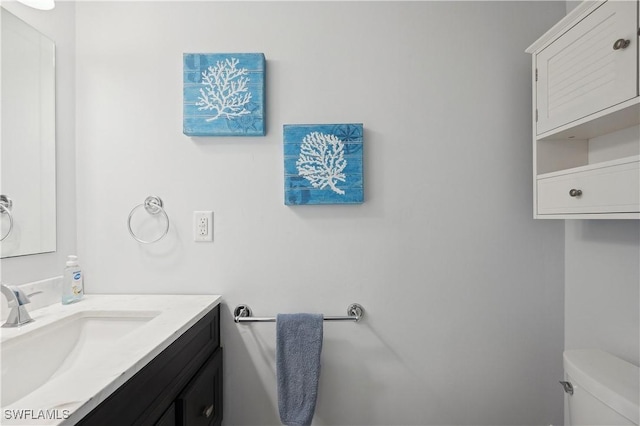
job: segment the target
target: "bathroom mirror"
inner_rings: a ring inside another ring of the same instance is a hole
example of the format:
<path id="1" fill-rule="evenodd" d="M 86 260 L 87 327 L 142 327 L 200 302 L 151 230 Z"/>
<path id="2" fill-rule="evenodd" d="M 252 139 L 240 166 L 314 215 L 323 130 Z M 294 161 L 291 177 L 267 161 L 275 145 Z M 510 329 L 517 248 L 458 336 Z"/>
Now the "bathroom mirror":
<path id="1" fill-rule="evenodd" d="M 54 42 L 26 23 L 4 9 L 0 7 L 1 23 L 1 72 L 0 173 L 0 242 L 2 258 L 56 251 L 55 116 L 55 47 Z"/>

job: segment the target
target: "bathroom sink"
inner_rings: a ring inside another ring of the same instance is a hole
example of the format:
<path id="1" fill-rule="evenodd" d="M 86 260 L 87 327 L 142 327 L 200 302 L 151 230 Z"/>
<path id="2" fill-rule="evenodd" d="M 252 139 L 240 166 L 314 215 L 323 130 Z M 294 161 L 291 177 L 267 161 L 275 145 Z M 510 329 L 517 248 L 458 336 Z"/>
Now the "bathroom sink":
<path id="1" fill-rule="evenodd" d="M 222 301 L 219 295 L 86 294 L 82 301 L 68 305 L 56 303 L 28 311 L 34 321 L 20 327 L 0 328 L 1 394 L 0 399 L 1 425 L 50 425 L 66 426 L 76 424 L 105 401 Z"/>
<path id="2" fill-rule="evenodd" d="M 77 312 L 69 316 L 58 319 L 41 327 L 30 328 L 30 325 L 23 326 L 19 334 L 3 341 L 0 349 L 1 369 L 1 406 L 5 407 L 24 397 L 48 382 L 66 373 L 87 366 L 96 359 L 118 346 L 118 341 L 136 330 L 161 313 L 154 311 L 113 311 L 107 310 L 95 311 L 91 310 Z"/>

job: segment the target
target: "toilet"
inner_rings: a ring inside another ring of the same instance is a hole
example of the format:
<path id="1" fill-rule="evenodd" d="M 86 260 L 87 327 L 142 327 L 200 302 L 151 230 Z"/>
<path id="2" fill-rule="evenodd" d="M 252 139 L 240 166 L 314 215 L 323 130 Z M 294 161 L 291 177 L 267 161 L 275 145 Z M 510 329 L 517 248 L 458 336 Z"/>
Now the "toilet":
<path id="1" fill-rule="evenodd" d="M 565 350 L 563 357 L 565 380 L 561 382 L 565 389 L 565 424 L 574 426 L 601 425 L 605 426 L 624 425 L 639 425 L 639 398 L 640 369 L 636 366 L 601 350 L 589 349 Z"/>

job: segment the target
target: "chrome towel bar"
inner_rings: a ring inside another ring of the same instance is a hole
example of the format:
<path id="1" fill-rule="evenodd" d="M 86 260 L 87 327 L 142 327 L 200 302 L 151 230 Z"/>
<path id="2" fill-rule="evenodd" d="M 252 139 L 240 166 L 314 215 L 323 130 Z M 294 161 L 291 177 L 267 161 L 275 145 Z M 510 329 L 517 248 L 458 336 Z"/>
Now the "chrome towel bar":
<path id="1" fill-rule="evenodd" d="M 276 322 L 276 317 L 253 317 L 251 308 L 247 305 L 241 304 L 234 309 L 234 320 L 236 323 L 253 322 Z M 347 316 L 324 316 L 324 321 L 352 321 L 356 322 L 363 318 L 364 314 L 364 309 L 360 304 L 355 303 L 350 305 L 347 310 Z"/>

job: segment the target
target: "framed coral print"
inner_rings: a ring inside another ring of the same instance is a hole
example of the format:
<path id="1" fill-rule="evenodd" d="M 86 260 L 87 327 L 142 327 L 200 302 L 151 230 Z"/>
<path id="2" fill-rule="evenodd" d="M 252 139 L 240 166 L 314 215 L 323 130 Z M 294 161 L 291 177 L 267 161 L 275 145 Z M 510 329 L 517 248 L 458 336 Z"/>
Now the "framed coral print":
<path id="1" fill-rule="evenodd" d="M 320 204 L 353 204 L 362 203 L 364 198 L 363 181 L 363 125 L 359 123 L 344 124 L 284 125 L 284 185 L 285 205 Z"/>
<path id="2" fill-rule="evenodd" d="M 226 53 L 220 54 L 187 53 L 183 54 L 183 134 L 190 136 L 265 136 L 265 127 L 264 112 L 265 58 L 263 53 Z"/>

